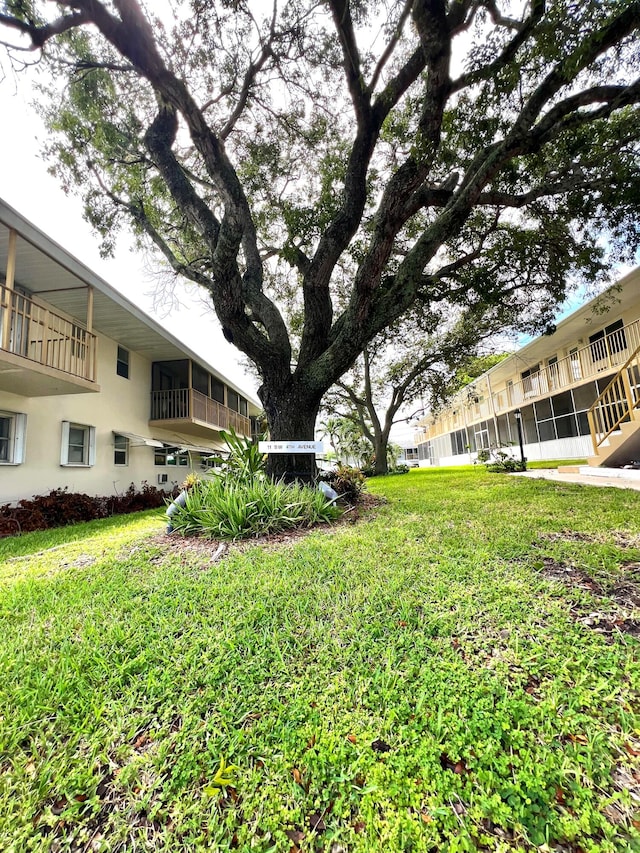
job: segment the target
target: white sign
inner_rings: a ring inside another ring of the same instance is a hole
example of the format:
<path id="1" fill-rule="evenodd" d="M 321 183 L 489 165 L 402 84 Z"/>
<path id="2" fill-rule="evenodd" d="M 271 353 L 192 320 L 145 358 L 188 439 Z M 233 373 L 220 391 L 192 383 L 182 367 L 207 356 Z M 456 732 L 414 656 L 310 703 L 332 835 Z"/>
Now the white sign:
<path id="1" fill-rule="evenodd" d="M 323 453 L 323 443 L 319 441 L 298 441 L 293 440 L 289 441 L 259 441 L 259 452 L 270 454 L 278 454 Z"/>

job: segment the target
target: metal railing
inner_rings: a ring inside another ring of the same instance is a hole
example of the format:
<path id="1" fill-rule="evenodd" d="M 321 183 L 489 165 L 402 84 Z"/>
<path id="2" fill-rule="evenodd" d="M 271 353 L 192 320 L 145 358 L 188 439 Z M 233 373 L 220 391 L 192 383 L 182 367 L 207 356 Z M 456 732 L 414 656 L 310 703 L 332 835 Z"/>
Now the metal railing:
<path id="1" fill-rule="evenodd" d="M 611 370 L 619 368 L 640 345 L 640 320 L 602 336 L 553 363 L 548 364 L 529 376 L 510 385 L 505 390 L 494 395 L 494 404 L 497 411 L 514 407 L 572 386 Z"/>
<path id="2" fill-rule="evenodd" d="M 595 454 L 608 437 L 625 422 L 637 419 L 636 411 L 640 405 L 639 391 L 640 383 L 640 347 L 638 347 L 595 401 L 587 413 L 588 420 Z"/>
<path id="3" fill-rule="evenodd" d="M 477 404 L 469 402 L 461 397 L 451 401 L 448 408 L 439 415 L 436 422 L 426 427 L 426 438 L 433 438 L 465 427 L 496 415 L 504 414 L 514 409 L 621 368 L 630 357 L 630 353 L 636 353 L 640 345 L 640 319 L 591 341 L 586 345 L 577 349 L 557 361 L 546 365 L 525 378 L 514 381 Z"/>
<path id="4" fill-rule="evenodd" d="M 43 307 L 21 293 L 0 285 L 0 349 L 37 363 L 92 382 L 96 382 L 96 359 L 97 337 L 78 323 L 68 320 Z"/>
<path id="5" fill-rule="evenodd" d="M 193 419 L 198 420 L 219 429 L 228 429 L 233 428 L 238 434 L 250 436 L 250 419 L 234 411 L 194 389 L 185 388 L 162 391 L 151 391 L 151 421 Z"/>

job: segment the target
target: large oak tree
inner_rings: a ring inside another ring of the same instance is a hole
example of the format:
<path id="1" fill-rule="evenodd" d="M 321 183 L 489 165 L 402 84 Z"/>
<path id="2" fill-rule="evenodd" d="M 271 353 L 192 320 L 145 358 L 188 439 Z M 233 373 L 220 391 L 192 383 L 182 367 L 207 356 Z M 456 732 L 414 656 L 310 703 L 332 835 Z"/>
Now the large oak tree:
<path id="1" fill-rule="evenodd" d="M 151 240 L 175 272 L 207 288 L 226 336 L 256 364 L 262 382 L 260 394 L 273 438 L 311 439 L 322 395 L 349 368 L 367 343 L 415 304 L 430 305 L 445 299 L 464 307 L 508 301 L 518 290 L 541 286 L 558 299 L 571 272 L 596 276 L 607 260 L 598 239 L 604 232 L 611 254 L 633 244 L 637 233 L 639 98 L 637 35 L 640 16 L 639 0 L 529 0 L 290 0 L 270 5 L 250 0 L 171 0 L 171 17 L 157 13 L 162 4 L 135 0 L 5 0 L 0 24 L 10 57 L 19 61 L 18 47 L 36 51 L 50 64 L 54 82 L 45 112 L 53 134 L 49 152 L 65 185 L 82 187 L 88 215 L 109 244 L 115 228 L 128 221 L 141 239 Z M 278 459 L 288 470 L 300 468 L 300 459 Z"/>

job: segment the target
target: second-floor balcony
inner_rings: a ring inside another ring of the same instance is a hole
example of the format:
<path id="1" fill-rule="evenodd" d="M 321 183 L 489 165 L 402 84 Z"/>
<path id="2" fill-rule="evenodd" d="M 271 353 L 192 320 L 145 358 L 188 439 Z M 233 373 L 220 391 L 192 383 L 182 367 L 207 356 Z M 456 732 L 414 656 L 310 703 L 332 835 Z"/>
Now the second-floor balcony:
<path id="1" fill-rule="evenodd" d="M 176 428 L 188 429 L 186 431 L 205 436 L 209 434 L 211 429 L 215 430 L 232 428 L 239 434 L 247 436 L 251 435 L 250 419 L 234 411 L 193 388 L 151 391 L 151 424 L 166 427 L 170 425 Z"/>
<path id="2" fill-rule="evenodd" d="M 417 443 L 508 412 L 594 380 L 606 383 L 607 378 L 616 373 L 640 344 L 640 319 L 612 331 L 594 335 L 587 345 L 577 346 L 561 359 L 551 358 L 524 377 L 505 381 L 503 388 L 481 398 L 475 398 L 466 388 L 440 413 L 425 420 L 420 431 L 416 436 Z M 594 385 L 594 400 L 597 395 Z"/>
<path id="3" fill-rule="evenodd" d="M 640 319 L 607 334 L 603 334 L 591 341 L 588 345 L 574 349 L 564 358 L 549 362 L 521 380 L 508 384 L 504 390 L 493 395 L 493 405 L 495 412 L 499 413 L 582 383 L 588 380 L 602 377 L 616 372 L 627 360 L 640 344 Z"/>
<path id="4" fill-rule="evenodd" d="M 59 315 L 20 292 L 0 284 L 0 389 L 26 396 L 38 396 L 75 393 L 99 390 L 96 384 L 96 336 L 81 325 Z"/>

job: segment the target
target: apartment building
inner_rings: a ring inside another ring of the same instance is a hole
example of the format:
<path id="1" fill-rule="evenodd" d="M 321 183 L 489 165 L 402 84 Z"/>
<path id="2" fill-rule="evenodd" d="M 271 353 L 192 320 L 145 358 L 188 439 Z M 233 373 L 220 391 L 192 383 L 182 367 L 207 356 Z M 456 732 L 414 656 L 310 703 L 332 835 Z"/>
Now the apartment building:
<path id="1" fill-rule="evenodd" d="M 535 339 L 465 387 L 439 412 L 427 415 L 420 421 L 415 440 L 421 465 L 458 465 L 473 462 L 481 449 L 508 448 L 519 458 L 521 438 L 525 457 L 529 460 L 589 458 L 589 464 L 597 466 L 616 466 L 640 459 L 639 409 L 640 401 L 640 369 L 638 357 L 640 342 L 640 268 L 636 268 L 601 296 L 588 302 L 557 325 L 555 332 Z"/>
<path id="2" fill-rule="evenodd" d="M 259 412 L 258 404 L 242 389 L 230 382 L 216 365 L 211 366 L 8 205 L 0 200 L 0 502 L 11 502 L 59 488 L 105 496 L 124 491 L 132 482 L 139 488 L 142 482 L 167 488 L 182 481 L 187 472 L 205 470 L 215 452 L 224 447 L 219 430 L 232 427 L 241 435 L 251 436 L 253 419 Z"/>

